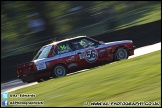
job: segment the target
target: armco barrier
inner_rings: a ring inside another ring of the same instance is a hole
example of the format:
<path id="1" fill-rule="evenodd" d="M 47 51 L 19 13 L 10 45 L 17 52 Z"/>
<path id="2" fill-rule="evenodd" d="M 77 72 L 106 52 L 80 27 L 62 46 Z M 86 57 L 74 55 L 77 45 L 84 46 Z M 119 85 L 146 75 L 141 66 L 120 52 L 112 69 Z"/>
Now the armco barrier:
<path id="1" fill-rule="evenodd" d="M 107 42 L 122 40 L 133 40 L 134 43 L 137 48 L 140 47 L 147 45 L 153 44 L 159 42 L 161 42 L 161 20 L 142 25 L 129 28 L 122 30 L 117 31 L 109 33 L 102 34 L 97 36 L 93 36 L 92 38 L 102 41 Z M 32 60 L 33 56 L 33 52 L 29 52 L 31 53 L 27 53 L 14 56 L 8 57 L 1 59 L 1 82 L 10 81 L 8 80 L 16 79 L 17 77 L 16 69 L 16 65 L 27 62 Z"/>

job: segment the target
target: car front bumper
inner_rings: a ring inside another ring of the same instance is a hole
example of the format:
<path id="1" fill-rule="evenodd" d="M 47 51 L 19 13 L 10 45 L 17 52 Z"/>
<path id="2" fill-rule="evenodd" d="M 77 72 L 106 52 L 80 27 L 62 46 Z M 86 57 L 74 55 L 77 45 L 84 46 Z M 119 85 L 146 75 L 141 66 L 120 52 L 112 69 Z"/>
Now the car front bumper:
<path id="1" fill-rule="evenodd" d="M 129 56 L 134 55 L 134 51 L 136 47 L 134 46 L 130 48 L 128 48 Z"/>
<path id="2" fill-rule="evenodd" d="M 134 46 L 129 48 L 127 49 L 129 50 L 135 50 L 136 46 Z"/>

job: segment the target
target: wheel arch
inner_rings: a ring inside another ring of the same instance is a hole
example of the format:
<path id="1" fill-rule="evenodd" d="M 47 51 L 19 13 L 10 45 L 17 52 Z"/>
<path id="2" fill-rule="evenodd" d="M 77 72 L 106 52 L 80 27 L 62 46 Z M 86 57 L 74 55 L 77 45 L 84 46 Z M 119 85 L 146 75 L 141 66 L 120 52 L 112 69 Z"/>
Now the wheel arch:
<path id="1" fill-rule="evenodd" d="M 115 48 L 114 49 L 113 53 L 115 54 L 116 52 L 119 48 L 123 48 L 127 49 L 127 47 L 123 45 L 120 45 Z M 127 52 L 128 52 L 128 51 L 127 50 Z M 129 56 L 129 53 L 128 54 Z"/>
<path id="2" fill-rule="evenodd" d="M 113 59 L 114 61 L 118 61 L 116 58 L 116 53 L 118 49 L 122 48 L 126 49 L 126 51 L 128 55 L 129 58 L 129 54 L 130 56 L 128 49 L 127 51 L 127 47 L 123 45 L 120 45 L 118 46 L 115 48 L 114 47 L 113 55 Z"/>
<path id="3" fill-rule="evenodd" d="M 51 69 L 52 71 L 56 66 L 61 65 L 63 65 L 66 69 L 68 73 L 68 68 L 66 64 L 62 63 L 57 63 L 59 64 L 55 64 Z M 52 72 L 51 71 L 51 73 L 52 73 Z"/>
<path id="4" fill-rule="evenodd" d="M 66 65 L 67 64 L 61 63 L 57 63 L 59 64 L 54 64 L 56 65 L 52 66 L 52 69 L 59 65 L 62 65 L 68 69 Z"/>

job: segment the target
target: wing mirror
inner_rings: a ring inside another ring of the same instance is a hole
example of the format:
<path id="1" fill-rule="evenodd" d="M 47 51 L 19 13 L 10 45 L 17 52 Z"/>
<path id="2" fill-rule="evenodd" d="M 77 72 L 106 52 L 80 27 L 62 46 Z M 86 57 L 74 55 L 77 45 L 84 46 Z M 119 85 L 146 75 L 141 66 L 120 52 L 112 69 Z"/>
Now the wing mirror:
<path id="1" fill-rule="evenodd" d="M 95 47 L 98 47 L 99 45 L 106 44 L 102 41 L 98 41 L 100 42 L 96 44 Z"/>
<path id="2" fill-rule="evenodd" d="M 101 44 L 105 44 L 105 42 L 101 41 L 98 42 Z"/>

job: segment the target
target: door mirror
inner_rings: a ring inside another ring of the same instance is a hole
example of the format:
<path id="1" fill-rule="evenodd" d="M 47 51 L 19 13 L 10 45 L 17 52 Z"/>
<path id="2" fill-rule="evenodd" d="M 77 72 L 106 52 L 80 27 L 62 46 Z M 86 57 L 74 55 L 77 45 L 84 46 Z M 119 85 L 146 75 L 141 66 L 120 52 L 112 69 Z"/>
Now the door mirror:
<path id="1" fill-rule="evenodd" d="M 105 44 L 105 42 L 101 41 L 98 42 L 101 44 Z"/>

